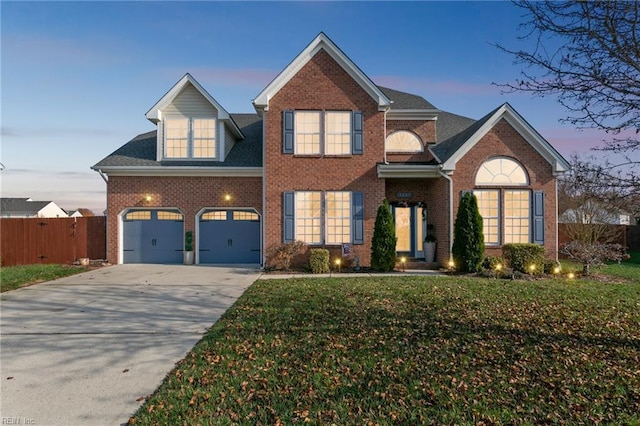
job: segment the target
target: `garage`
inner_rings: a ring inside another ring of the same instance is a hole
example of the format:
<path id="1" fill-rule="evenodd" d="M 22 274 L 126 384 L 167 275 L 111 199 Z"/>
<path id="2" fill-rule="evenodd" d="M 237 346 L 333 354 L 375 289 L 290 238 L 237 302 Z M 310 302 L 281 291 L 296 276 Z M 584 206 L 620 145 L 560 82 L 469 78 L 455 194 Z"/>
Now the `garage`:
<path id="1" fill-rule="evenodd" d="M 254 210 L 224 210 L 208 209 L 203 211 L 199 218 L 199 264 L 231 264 L 250 263 L 255 264 L 260 263 L 260 215 Z"/>
<path id="2" fill-rule="evenodd" d="M 148 263 L 167 264 L 183 262 L 184 227 L 184 218 L 181 212 L 176 209 L 157 210 L 143 209 L 130 209 L 123 216 L 123 263 Z"/>

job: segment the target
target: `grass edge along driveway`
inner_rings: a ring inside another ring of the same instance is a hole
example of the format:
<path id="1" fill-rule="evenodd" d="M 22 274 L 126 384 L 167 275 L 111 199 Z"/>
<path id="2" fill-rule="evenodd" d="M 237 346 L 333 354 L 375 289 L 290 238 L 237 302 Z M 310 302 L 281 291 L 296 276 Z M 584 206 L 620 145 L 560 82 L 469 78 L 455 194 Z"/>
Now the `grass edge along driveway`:
<path id="1" fill-rule="evenodd" d="M 6 292 L 45 281 L 49 281 L 87 271 L 87 268 L 80 266 L 74 266 L 54 264 L 36 264 L 32 265 L 23 265 L 0 267 L 0 292 Z"/>
<path id="2" fill-rule="evenodd" d="M 410 424 L 591 423 L 640 424 L 640 283 L 608 284 L 585 281 L 512 281 L 459 277 L 374 277 L 370 278 L 316 278 L 256 281 L 167 377 L 159 389 L 147 399 L 129 423 L 136 424 L 289 424 L 308 421 L 313 424 Z"/>

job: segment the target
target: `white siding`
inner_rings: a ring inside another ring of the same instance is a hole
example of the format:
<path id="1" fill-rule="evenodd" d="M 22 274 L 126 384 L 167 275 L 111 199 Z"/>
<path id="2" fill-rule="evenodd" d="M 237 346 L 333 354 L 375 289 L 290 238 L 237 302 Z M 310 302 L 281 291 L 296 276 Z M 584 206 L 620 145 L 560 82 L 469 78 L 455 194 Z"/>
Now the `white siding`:
<path id="1" fill-rule="evenodd" d="M 40 210 L 38 213 L 38 217 L 47 218 L 64 217 L 68 217 L 65 211 L 59 207 L 53 202 L 51 202 Z"/>
<path id="2" fill-rule="evenodd" d="M 236 141 L 235 137 L 231 134 L 230 130 L 225 126 L 225 156 L 223 157 L 227 158 L 228 155 Z"/>
<path id="3" fill-rule="evenodd" d="M 217 111 L 193 85 L 188 84 L 175 98 L 172 102 L 163 109 L 162 114 L 163 117 L 169 116 L 196 117 L 208 117 L 217 118 Z"/>

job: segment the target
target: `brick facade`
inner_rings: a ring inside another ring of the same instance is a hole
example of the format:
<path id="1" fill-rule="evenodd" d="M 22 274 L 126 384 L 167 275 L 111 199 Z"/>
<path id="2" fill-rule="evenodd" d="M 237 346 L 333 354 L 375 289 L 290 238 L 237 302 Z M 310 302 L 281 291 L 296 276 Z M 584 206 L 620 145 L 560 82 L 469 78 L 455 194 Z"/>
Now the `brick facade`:
<path id="1" fill-rule="evenodd" d="M 420 138 L 424 146 L 424 151 L 421 153 L 408 154 L 398 153 L 387 153 L 387 159 L 390 162 L 428 162 L 433 160 L 433 157 L 428 149 L 428 144 L 435 144 L 436 137 L 435 133 L 436 129 L 436 120 L 388 120 L 386 127 L 386 137 L 394 132 L 400 130 L 406 130 L 414 133 Z"/>
<path id="2" fill-rule="evenodd" d="M 545 244 L 546 256 L 550 258 L 556 258 L 557 254 L 556 195 L 556 179 L 553 174 L 551 165 L 503 118 L 472 148 L 458 162 L 453 176 L 454 184 L 454 221 L 461 196 L 461 191 L 475 189 L 475 177 L 478 170 L 485 161 L 496 156 L 504 156 L 517 160 L 525 169 L 529 178 L 530 185 L 522 189 L 541 190 L 545 192 Z M 501 255 L 501 248 L 487 246 L 486 255 L 490 256 Z M 483 186 L 484 190 L 492 187 Z"/>
<path id="3" fill-rule="evenodd" d="M 269 102 L 269 109 L 264 115 L 265 160 L 264 164 L 265 174 L 265 248 L 283 243 L 283 191 L 315 190 L 360 191 L 364 193 L 365 213 L 365 244 L 353 246 L 363 265 L 370 264 L 371 240 L 378 205 L 382 202 L 385 192 L 384 181 L 377 178 L 376 164 L 384 158 L 384 113 L 379 111 L 377 103 L 369 96 L 329 54 L 321 50 L 292 78 L 280 90 Z M 283 110 L 325 110 L 362 111 L 364 115 L 364 154 L 340 157 L 332 156 L 298 156 L 282 153 L 282 114 Z"/>
<path id="4" fill-rule="evenodd" d="M 134 177 L 110 176 L 107 188 L 107 208 L 108 212 L 107 231 L 107 260 L 112 263 L 118 263 L 118 217 L 127 208 L 155 208 L 160 207 L 177 208 L 184 214 L 185 224 L 185 230 L 195 230 L 195 215 L 204 207 L 220 207 L 224 208 L 241 207 L 252 207 L 262 214 L 262 179 L 258 177 Z M 227 194 L 232 198 L 228 201 L 224 200 Z M 194 247 L 198 246 L 194 235 Z M 146 196 L 150 196 L 150 201 L 146 201 Z"/>

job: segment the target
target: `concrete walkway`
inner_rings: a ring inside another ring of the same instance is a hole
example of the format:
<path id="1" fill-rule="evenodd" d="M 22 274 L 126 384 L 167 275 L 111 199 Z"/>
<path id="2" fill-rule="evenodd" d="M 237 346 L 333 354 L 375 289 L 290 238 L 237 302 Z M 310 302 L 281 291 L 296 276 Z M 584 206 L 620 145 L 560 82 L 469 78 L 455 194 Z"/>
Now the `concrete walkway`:
<path id="1" fill-rule="evenodd" d="M 167 265 L 117 265 L 5 293 L 0 298 L 0 367 L 2 424 L 67 425 L 117 425 L 125 423 L 141 404 L 137 399 L 151 394 L 178 360 L 182 359 L 200 338 L 260 275 L 258 268 Z"/>

